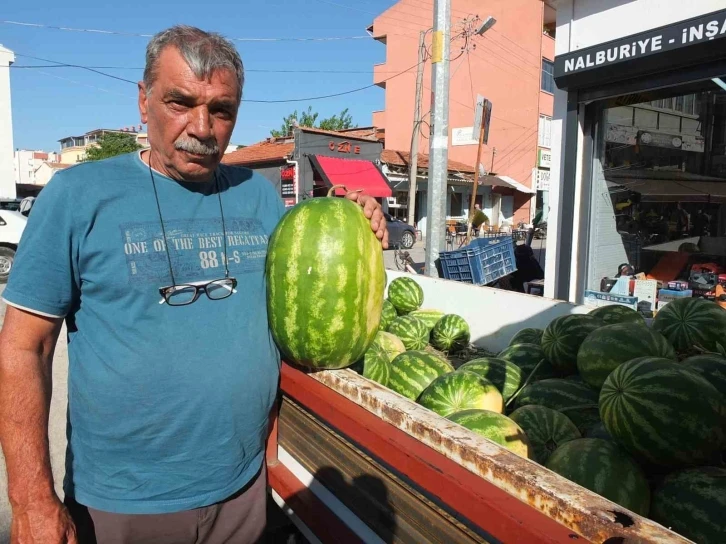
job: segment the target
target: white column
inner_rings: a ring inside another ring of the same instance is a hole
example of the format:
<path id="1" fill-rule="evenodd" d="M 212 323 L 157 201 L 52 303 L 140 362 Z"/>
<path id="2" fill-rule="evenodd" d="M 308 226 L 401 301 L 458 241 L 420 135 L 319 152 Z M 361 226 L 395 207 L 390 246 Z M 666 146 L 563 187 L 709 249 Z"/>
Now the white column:
<path id="1" fill-rule="evenodd" d="M 16 198 L 14 164 L 14 154 L 10 84 L 10 71 L 9 67 L 15 60 L 14 53 L 0 45 L 0 198 Z"/>

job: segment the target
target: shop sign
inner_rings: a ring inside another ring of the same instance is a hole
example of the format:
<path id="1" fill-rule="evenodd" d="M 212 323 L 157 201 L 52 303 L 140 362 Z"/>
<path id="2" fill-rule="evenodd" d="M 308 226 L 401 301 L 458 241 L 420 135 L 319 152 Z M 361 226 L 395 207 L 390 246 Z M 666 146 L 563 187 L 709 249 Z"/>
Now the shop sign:
<path id="1" fill-rule="evenodd" d="M 550 191 L 550 171 L 548 170 L 536 169 L 535 186 L 536 190 L 541 191 Z"/>
<path id="2" fill-rule="evenodd" d="M 339 153 L 344 153 L 349 154 L 351 153 L 356 154 L 360 154 L 361 150 L 360 146 L 354 146 L 348 141 L 341 142 L 329 141 L 329 148 L 331 151 L 335 151 Z"/>
<path id="3" fill-rule="evenodd" d="M 452 133 L 451 146 L 478 145 L 478 139 L 474 139 L 472 136 L 473 127 L 464 127 L 462 128 L 453 128 Z"/>
<path id="4" fill-rule="evenodd" d="M 726 9 L 716 12 L 609 42 L 605 44 L 584 49 L 556 57 L 554 78 L 585 72 L 596 68 L 609 66 L 622 62 L 676 50 L 700 43 L 726 38 Z"/>
<path id="5" fill-rule="evenodd" d="M 281 196 L 283 199 L 286 207 L 294 206 L 295 202 L 295 196 L 296 192 L 295 187 L 296 167 L 293 165 L 280 167 L 281 191 Z"/>
<path id="6" fill-rule="evenodd" d="M 678 135 L 648 131 L 642 131 L 639 137 L 641 145 L 674 149 L 680 149 L 686 151 L 705 152 L 705 141 L 703 137 L 685 134 L 678 134 Z"/>
<path id="7" fill-rule="evenodd" d="M 538 157 L 537 166 L 541 168 L 551 168 L 551 151 L 543 149 L 538 149 Z"/>

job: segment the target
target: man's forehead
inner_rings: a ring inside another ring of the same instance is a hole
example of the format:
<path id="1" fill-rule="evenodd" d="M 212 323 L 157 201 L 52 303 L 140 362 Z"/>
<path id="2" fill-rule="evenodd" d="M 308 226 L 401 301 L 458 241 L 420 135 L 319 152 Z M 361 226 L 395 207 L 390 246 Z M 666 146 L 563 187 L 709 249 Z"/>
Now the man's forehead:
<path id="1" fill-rule="evenodd" d="M 236 98 L 237 89 L 239 82 L 234 71 L 224 68 L 214 69 L 207 77 L 199 78 L 194 72 L 178 50 L 174 47 L 167 47 L 162 51 L 157 62 L 155 78 L 155 85 L 159 84 L 166 92 L 174 92 L 186 94 L 190 94 L 202 91 L 209 92 L 212 87 L 217 94 L 230 94 Z"/>

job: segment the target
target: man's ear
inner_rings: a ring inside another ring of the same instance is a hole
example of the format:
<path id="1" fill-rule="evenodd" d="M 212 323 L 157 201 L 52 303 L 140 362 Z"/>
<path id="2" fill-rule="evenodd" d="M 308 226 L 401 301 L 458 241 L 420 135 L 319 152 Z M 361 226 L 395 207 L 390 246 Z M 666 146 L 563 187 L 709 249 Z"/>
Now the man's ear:
<path id="1" fill-rule="evenodd" d="M 141 121 L 143 124 L 147 124 L 148 118 L 148 101 L 145 83 L 139 81 L 138 86 L 139 95 L 138 93 L 138 104 Z"/>

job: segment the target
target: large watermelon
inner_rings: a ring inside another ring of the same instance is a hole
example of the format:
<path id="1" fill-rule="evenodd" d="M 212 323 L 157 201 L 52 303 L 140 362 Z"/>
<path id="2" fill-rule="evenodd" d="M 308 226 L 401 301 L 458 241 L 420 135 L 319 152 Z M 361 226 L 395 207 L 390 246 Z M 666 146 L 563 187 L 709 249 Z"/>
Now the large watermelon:
<path id="1" fill-rule="evenodd" d="M 518 390 L 524 381 L 521 370 L 513 363 L 502 359 L 490 357 L 485 357 L 472 360 L 459 367 L 458 371 L 468 371 L 473 372 L 488 380 L 496 386 L 501 393 L 505 402 Z"/>
<path id="2" fill-rule="evenodd" d="M 722 352 L 726 347 L 726 311 L 714 302 L 699 298 L 680 298 L 669 303 L 657 313 L 653 323 L 653 328 L 663 334 L 680 352 L 696 347 L 712 352 Z"/>
<path id="3" fill-rule="evenodd" d="M 515 344 L 506 348 L 497 355 L 497 358 L 508 361 L 519 367 L 522 372 L 522 380 L 526 380 L 533 371 L 539 365 L 535 374 L 530 381 L 557 377 L 551 364 L 547 361 L 543 349 L 537 344 L 526 344 Z"/>
<path id="4" fill-rule="evenodd" d="M 423 288 L 414 280 L 407 277 L 400 277 L 393 280 L 388 287 L 388 299 L 396 309 L 399 314 L 403 315 L 420 308 L 424 299 Z"/>
<path id="5" fill-rule="evenodd" d="M 389 300 L 384 300 L 382 307 L 382 312 L 380 324 L 380 330 L 387 331 L 389 326 L 398 316 L 397 312 L 395 308 Z"/>
<path id="6" fill-rule="evenodd" d="M 577 354 L 582 343 L 589 334 L 604 324 L 600 319 L 587 315 L 572 314 L 555 318 L 544 331 L 541 343 L 542 348 L 548 360 L 560 375 L 574 374 L 577 370 Z"/>
<path id="7" fill-rule="evenodd" d="M 598 399 L 598 392 L 586 384 L 571 380 L 563 379 L 548 379 L 531 383 L 523 389 L 515 401 L 516 407 L 531 405 L 541 405 L 565 414 L 578 428 L 582 434 L 587 429 L 599 422 Z"/>
<path id="8" fill-rule="evenodd" d="M 403 396 L 415 401 L 424 389 L 430 385 L 437 377 L 454 371 L 453 366 L 447 361 L 429 352 L 411 350 L 398 355 L 391 363 L 391 373 L 388 383 L 389 388 Z"/>
<path id="9" fill-rule="evenodd" d="M 533 328 L 525 328 L 516 333 L 509 342 L 509 347 L 517 344 L 533 344 L 540 345 L 543 333 L 543 329 Z"/>
<path id="10" fill-rule="evenodd" d="M 600 413 L 605 426 L 614 439 L 634 456 L 653 465 L 665 467 L 682 467 L 708 463 L 726 448 L 726 401 L 716 389 L 697 373 L 669 360 L 645 357 L 633 360 L 619 366 L 606 380 L 600 393 Z"/>
<path id="11" fill-rule="evenodd" d="M 529 458 L 531 448 L 527 437 L 523 430 L 511 419 L 499 413 L 486 410 L 470 409 L 449 415 L 448 419 L 496 443 L 525 458 Z"/>
<path id="12" fill-rule="evenodd" d="M 715 467 L 703 467 L 678 471 L 667 476 L 653 491 L 651 514 L 652 519 L 691 540 L 700 544 L 723 544 L 726 540 L 726 469 Z"/>
<path id="13" fill-rule="evenodd" d="M 361 207 L 347 198 L 310 198 L 294 207 L 283 217 L 270 238 L 266 262 L 267 304 L 270 330 L 285 359 L 307 367 L 331 369 L 347 367 L 360 359 L 371 344 L 379 327 L 386 279 L 381 244 L 372 231 Z"/>
<path id="14" fill-rule="evenodd" d="M 461 316 L 454 314 L 447 314 L 436 323 L 431 332 L 431 343 L 434 348 L 447 352 L 452 351 L 458 351 L 468 346 L 470 338 L 470 329 L 468 323 Z"/>
<path id="15" fill-rule="evenodd" d="M 431 331 L 439 320 L 445 315 L 442 311 L 434 309 L 419 309 L 411 312 L 408 315 L 421 319 L 428 327 L 429 331 Z"/>
<path id="16" fill-rule="evenodd" d="M 710 383 L 726 398 L 726 357 L 714 354 L 705 354 L 691 357 L 682 361 L 683 366 L 697 372 Z"/>
<path id="17" fill-rule="evenodd" d="M 501 394 L 494 384 L 475 373 L 458 370 L 441 376 L 435 379 L 419 396 L 417 402 L 423 406 L 445 417 L 453 413 L 469 409 L 479 409 L 488 410 L 500 413 L 503 411 L 503 399 Z"/>
<path id="18" fill-rule="evenodd" d="M 577 357 L 577 367 L 580 375 L 586 383 L 597 389 L 601 388 L 607 376 L 621 364 L 640 357 L 650 356 L 676 360 L 675 351 L 664 336 L 646 326 L 632 323 L 621 323 L 602 327 L 594 331 L 585 339 L 580 348 Z"/>
<path id="19" fill-rule="evenodd" d="M 388 332 L 398 337 L 403 343 L 407 350 L 422 350 L 428 344 L 429 338 L 429 332 L 425 323 L 420 319 L 407 315 L 397 317 L 388 328 Z"/>
<path id="20" fill-rule="evenodd" d="M 648 516 L 650 501 L 650 489 L 646 477 L 636 462 L 611 441 L 594 438 L 582 438 L 567 442 L 558 448 L 549 458 L 546 464 L 547 468 L 576 483 L 642 516 Z"/>
<path id="21" fill-rule="evenodd" d="M 569 441 L 581 438 L 580 432 L 568 417 L 561 413 L 544 406 L 530 405 L 516 409 L 509 417 L 523 429 L 529 440 L 532 447 L 532 458 L 540 464 L 545 464 L 553 452 L 561 445 Z"/>
<path id="22" fill-rule="evenodd" d="M 616 304 L 614 305 L 608 305 L 597 308 L 591 311 L 588 315 L 601 319 L 606 325 L 621 323 L 629 323 L 646 324 L 645 319 L 641 313 L 623 305 Z"/>

